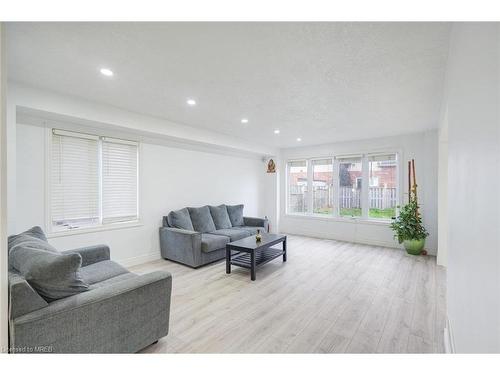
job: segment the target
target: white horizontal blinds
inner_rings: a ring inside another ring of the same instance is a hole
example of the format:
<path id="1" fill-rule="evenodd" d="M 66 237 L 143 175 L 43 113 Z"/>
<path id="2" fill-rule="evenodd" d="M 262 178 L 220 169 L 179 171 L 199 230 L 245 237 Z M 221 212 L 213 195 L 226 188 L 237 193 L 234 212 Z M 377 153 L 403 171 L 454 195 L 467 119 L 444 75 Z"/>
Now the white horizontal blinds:
<path id="1" fill-rule="evenodd" d="M 362 157 L 361 155 L 358 156 L 356 155 L 352 156 L 340 156 L 336 157 L 337 161 L 338 159 L 340 163 L 358 163 L 361 161 Z"/>
<path id="2" fill-rule="evenodd" d="M 373 155 L 368 155 L 368 161 L 370 166 L 375 165 L 378 167 L 395 167 L 397 164 L 397 154 L 371 154 Z"/>
<path id="3" fill-rule="evenodd" d="M 327 166 L 327 168 L 331 168 L 331 167 L 333 164 L 333 160 L 329 158 L 327 159 L 316 159 L 312 160 L 312 165 L 315 166 Z"/>
<path id="4" fill-rule="evenodd" d="M 138 146 L 137 142 L 124 141 L 107 138 L 103 138 L 102 143 L 102 216 L 103 224 L 136 220 L 138 219 Z"/>
<path id="5" fill-rule="evenodd" d="M 52 138 L 51 161 L 51 222 L 54 230 L 59 230 L 76 228 L 95 225 L 99 224 L 99 202 L 98 137 L 53 129 Z"/>
<path id="6" fill-rule="evenodd" d="M 298 167 L 296 168 L 306 167 L 307 161 L 305 160 L 300 160 L 296 161 L 290 161 L 288 162 L 288 166 L 291 168 Z"/>
<path id="7" fill-rule="evenodd" d="M 397 154 L 374 154 L 372 155 L 368 155 L 368 161 L 377 161 L 381 162 L 392 161 L 396 161 Z"/>

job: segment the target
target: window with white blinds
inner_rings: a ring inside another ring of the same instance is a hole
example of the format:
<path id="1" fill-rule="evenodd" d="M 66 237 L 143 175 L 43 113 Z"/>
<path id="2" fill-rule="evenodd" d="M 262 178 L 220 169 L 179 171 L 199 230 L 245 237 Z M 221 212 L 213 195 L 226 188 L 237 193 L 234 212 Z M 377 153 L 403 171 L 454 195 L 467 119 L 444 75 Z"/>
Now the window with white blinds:
<path id="1" fill-rule="evenodd" d="M 104 138 L 102 142 L 102 219 L 104 224 L 108 223 L 128 221 L 137 219 L 138 206 L 137 203 L 137 182 L 138 176 L 137 172 L 138 152 L 138 147 L 137 143 L 112 139 Z"/>
<path id="2" fill-rule="evenodd" d="M 108 224 L 138 220 L 138 143 L 133 142 L 53 129 L 52 134 L 50 165 L 50 219 L 53 232 L 90 227 L 101 226 Z"/>
<path id="3" fill-rule="evenodd" d="M 51 205 L 52 227 L 59 230 L 85 226 L 97 225 L 99 221 L 99 171 L 98 137 L 53 130 L 52 140 L 51 171 Z"/>

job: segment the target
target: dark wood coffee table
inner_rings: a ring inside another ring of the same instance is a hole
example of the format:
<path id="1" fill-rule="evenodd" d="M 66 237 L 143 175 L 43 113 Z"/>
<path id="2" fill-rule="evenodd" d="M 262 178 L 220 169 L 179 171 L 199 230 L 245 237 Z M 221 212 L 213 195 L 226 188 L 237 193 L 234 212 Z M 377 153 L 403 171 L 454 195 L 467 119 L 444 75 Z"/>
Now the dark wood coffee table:
<path id="1" fill-rule="evenodd" d="M 256 268 L 268 262 L 281 256 L 283 256 L 283 262 L 286 262 L 287 258 L 286 247 L 286 235 L 263 233 L 261 241 L 256 241 L 255 236 L 253 235 L 237 241 L 231 242 L 226 245 L 226 273 L 231 274 L 231 264 L 245 268 L 250 269 L 251 273 L 251 280 L 256 280 Z M 282 243 L 282 249 L 270 248 L 274 245 Z M 231 251 L 238 251 L 239 253 L 231 256 Z"/>

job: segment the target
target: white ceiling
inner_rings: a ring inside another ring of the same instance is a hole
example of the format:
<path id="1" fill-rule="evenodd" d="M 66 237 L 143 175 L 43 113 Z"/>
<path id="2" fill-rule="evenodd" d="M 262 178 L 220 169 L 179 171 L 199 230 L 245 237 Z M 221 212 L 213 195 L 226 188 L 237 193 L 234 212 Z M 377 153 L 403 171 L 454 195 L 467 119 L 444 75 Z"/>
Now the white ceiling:
<path id="1" fill-rule="evenodd" d="M 451 24 L 441 23 L 10 23 L 7 27 L 8 74 L 12 80 L 167 119 L 187 125 L 209 129 L 277 147 L 293 147 L 299 145 L 295 138 L 302 137 L 301 145 L 307 145 L 415 132 L 437 127 Z M 105 78 L 99 72 L 100 67 L 108 67 L 115 72 L 114 78 Z M 188 97 L 196 98 L 198 105 L 192 108 L 185 104 Z M 250 122 L 244 125 L 239 121 L 245 116 Z M 278 128 L 282 131 L 277 137 L 272 131 Z"/>

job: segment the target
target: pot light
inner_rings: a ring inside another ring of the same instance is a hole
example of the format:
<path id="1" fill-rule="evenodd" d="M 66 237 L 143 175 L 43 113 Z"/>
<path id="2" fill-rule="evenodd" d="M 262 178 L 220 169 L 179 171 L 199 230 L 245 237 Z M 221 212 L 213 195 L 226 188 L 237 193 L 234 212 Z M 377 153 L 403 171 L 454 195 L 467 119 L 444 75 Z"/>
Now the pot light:
<path id="1" fill-rule="evenodd" d="M 246 118 L 242 118 L 241 121 L 241 123 L 246 124 L 250 121 Z"/>
<path id="2" fill-rule="evenodd" d="M 297 142 L 301 142 L 302 140 L 299 136 L 296 140 Z"/>
<path id="3" fill-rule="evenodd" d="M 191 99 L 187 99 L 186 102 L 189 106 L 195 106 L 197 104 L 196 101 L 197 100 Z"/>
<path id="4" fill-rule="evenodd" d="M 280 130 L 279 129 L 275 129 L 274 132 L 274 134 L 279 134 L 280 132 Z"/>
<path id="5" fill-rule="evenodd" d="M 105 76 L 110 77 L 114 75 L 113 71 L 107 68 L 101 68 L 100 71 L 101 74 Z"/>

